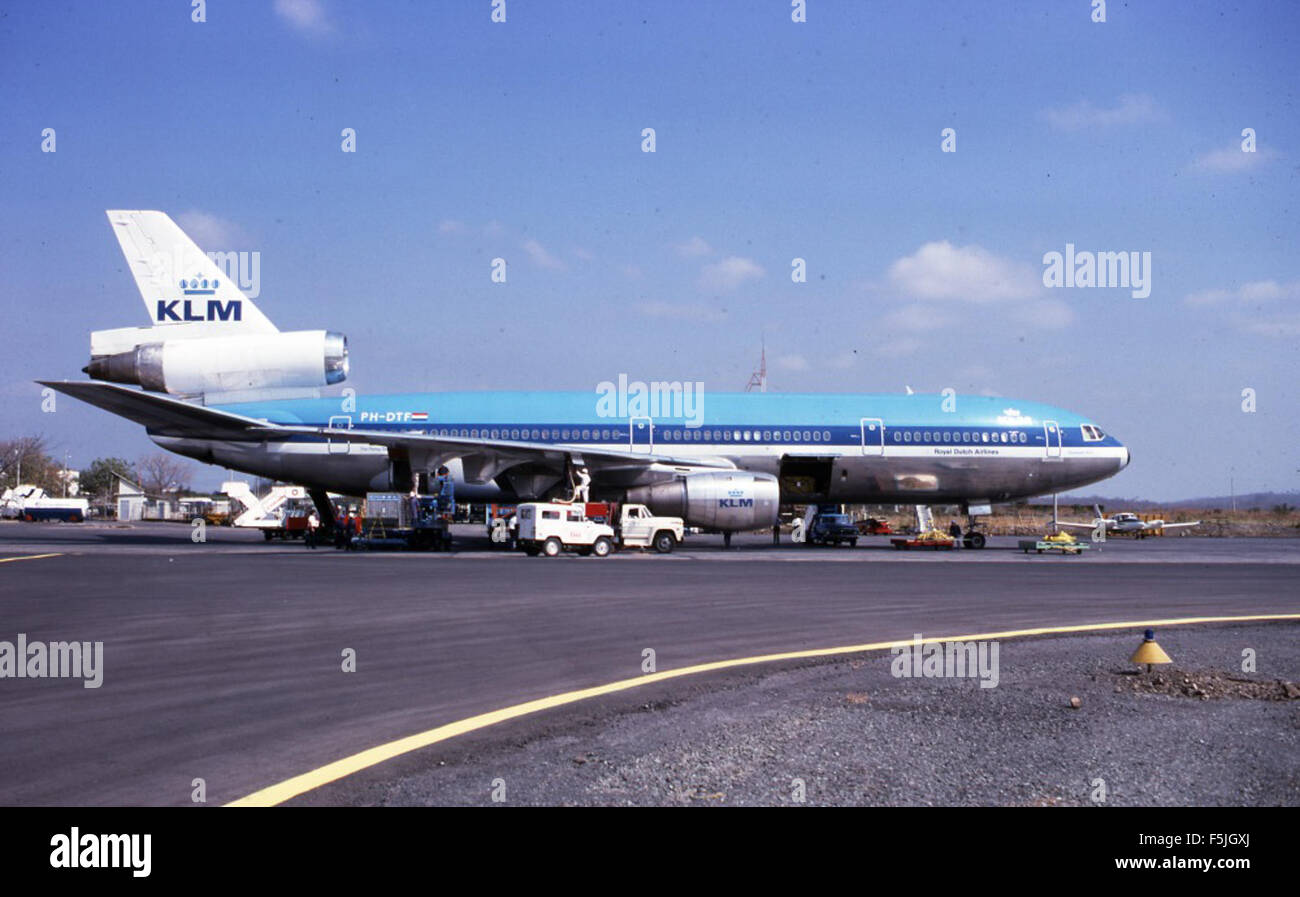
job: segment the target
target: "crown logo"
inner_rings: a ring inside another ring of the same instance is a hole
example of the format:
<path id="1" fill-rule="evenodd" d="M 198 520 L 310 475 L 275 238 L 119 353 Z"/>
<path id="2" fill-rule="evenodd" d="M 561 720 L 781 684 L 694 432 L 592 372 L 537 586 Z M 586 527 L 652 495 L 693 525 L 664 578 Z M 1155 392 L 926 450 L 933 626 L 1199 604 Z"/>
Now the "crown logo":
<path id="1" fill-rule="evenodd" d="M 218 285 L 218 280 L 214 278 L 210 280 L 196 276 L 194 278 L 184 279 L 178 283 L 185 295 L 213 295 Z"/>

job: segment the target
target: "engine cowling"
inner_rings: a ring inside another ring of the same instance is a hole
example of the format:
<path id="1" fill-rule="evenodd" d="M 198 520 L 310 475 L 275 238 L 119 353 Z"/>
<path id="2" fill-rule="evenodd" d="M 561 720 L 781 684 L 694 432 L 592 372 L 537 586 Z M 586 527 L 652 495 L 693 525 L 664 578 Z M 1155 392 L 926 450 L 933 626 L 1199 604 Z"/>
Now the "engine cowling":
<path id="1" fill-rule="evenodd" d="M 778 481 L 772 475 L 740 471 L 719 471 L 690 474 L 679 478 L 629 490 L 626 500 L 647 505 L 655 514 L 682 517 L 687 524 L 725 532 L 747 531 L 771 527 L 777 522 L 780 501 Z"/>
<path id="2" fill-rule="evenodd" d="M 349 369 L 347 341 L 343 334 L 321 330 L 173 340 L 142 344 L 127 352 L 93 357 L 84 372 L 96 379 L 139 385 L 151 391 L 188 395 L 192 394 L 285 388 L 314 388 L 344 381 Z"/>

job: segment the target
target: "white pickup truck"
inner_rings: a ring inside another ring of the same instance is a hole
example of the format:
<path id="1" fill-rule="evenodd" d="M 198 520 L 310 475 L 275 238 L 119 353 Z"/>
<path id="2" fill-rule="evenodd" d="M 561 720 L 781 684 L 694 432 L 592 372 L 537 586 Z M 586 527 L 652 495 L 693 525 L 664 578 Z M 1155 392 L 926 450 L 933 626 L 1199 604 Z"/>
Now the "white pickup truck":
<path id="1" fill-rule="evenodd" d="M 630 548 L 651 548 L 660 553 L 670 553 L 684 537 L 684 521 L 678 517 L 660 517 L 653 515 L 645 505 L 635 504 L 620 505 L 599 503 L 592 504 L 557 502 L 531 502 L 517 506 L 518 546 L 531 556 L 544 555 L 552 558 L 567 550 L 583 555 L 607 556 L 618 546 Z M 613 517 L 618 526 L 612 527 L 604 521 Z"/>

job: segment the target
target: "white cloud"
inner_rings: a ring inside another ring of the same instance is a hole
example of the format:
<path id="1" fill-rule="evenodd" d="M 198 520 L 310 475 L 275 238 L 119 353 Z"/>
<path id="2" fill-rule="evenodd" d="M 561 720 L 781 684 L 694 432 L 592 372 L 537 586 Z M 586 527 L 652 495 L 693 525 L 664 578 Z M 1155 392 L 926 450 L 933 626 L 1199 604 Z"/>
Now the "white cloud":
<path id="1" fill-rule="evenodd" d="M 1248 282 L 1235 289 L 1211 289 L 1191 294 L 1184 298 L 1186 303 L 1194 305 L 1211 305 L 1229 303 L 1246 303 L 1269 302 L 1285 299 L 1300 303 L 1300 281 L 1283 284 L 1273 280 Z"/>
<path id="2" fill-rule="evenodd" d="M 1252 316 L 1240 316 L 1237 321 L 1238 326 L 1243 330 L 1249 333 L 1271 337 L 1287 338 L 1300 337 L 1300 313 L 1285 313 L 1283 314 Z"/>
<path id="3" fill-rule="evenodd" d="M 713 322 L 725 320 L 725 314 L 719 310 L 700 305 L 690 304 L 675 304 L 658 301 L 652 301 L 639 304 L 639 309 L 641 313 L 649 317 L 701 322 Z"/>
<path id="4" fill-rule="evenodd" d="M 1042 289 L 1041 275 L 1028 265 L 1001 258 L 977 245 L 957 247 L 947 241 L 926 243 L 914 254 L 898 260 L 890 268 L 889 277 L 895 288 L 913 299 L 983 302 L 1027 299 L 1040 294 Z"/>
<path id="5" fill-rule="evenodd" d="M 540 267 L 552 270 L 564 270 L 566 266 L 561 260 L 551 254 L 535 239 L 529 239 L 520 244 L 534 263 Z"/>
<path id="6" fill-rule="evenodd" d="M 876 355 L 886 358 L 901 358 L 912 355 L 923 348 L 925 344 L 921 340 L 910 337 L 900 339 L 890 340 L 878 346 L 875 350 Z"/>
<path id="7" fill-rule="evenodd" d="M 711 291 L 729 291 L 737 288 L 747 281 L 761 279 L 765 274 L 764 269 L 751 259 L 737 256 L 729 256 L 715 263 L 707 265 L 702 269 L 698 285 L 703 289 Z"/>
<path id="8" fill-rule="evenodd" d="M 1243 152 L 1238 144 L 1232 147 L 1210 151 L 1200 156 L 1191 164 L 1190 169 L 1194 171 L 1220 173 L 1232 173 L 1250 170 L 1255 168 L 1275 155 L 1269 148 L 1258 149 L 1253 152 Z"/>
<path id="9" fill-rule="evenodd" d="M 803 355 L 794 354 L 780 356 L 776 359 L 776 363 L 781 369 L 792 371 L 805 371 L 809 369 L 809 364 L 807 360 Z"/>
<path id="10" fill-rule="evenodd" d="M 1075 314 L 1070 304 L 1058 299 L 1042 299 L 1018 304 L 1007 311 L 1010 320 L 1030 328 L 1044 330 L 1060 330 L 1075 321 Z"/>
<path id="11" fill-rule="evenodd" d="M 595 258 L 594 253 L 584 247 L 575 247 L 573 250 L 573 254 L 579 259 L 583 261 L 591 261 Z"/>
<path id="12" fill-rule="evenodd" d="M 688 241 L 678 244 L 674 247 L 679 255 L 686 258 L 699 258 L 710 255 L 714 252 L 713 248 L 700 236 L 693 236 Z"/>
<path id="13" fill-rule="evenodd" d="M 239 226 L 229 221 L 199 210 L 189 210 L 177 215 L 177 223 L 186 234 L 204 251 L 231 251 L 246 243 L 247 239 Z"/>
<path id="14" fill-rule="evenodd" d="M 931 331 L 945 327 L 955 321 L 950 309 L 942 309 L 929 305 L 915 303 L 900 308 L 885 316 L 883 323 L 888 327 L 899 330 L 915 332 Z"/>
<path id="15" fill-rule="evenodd" d="M 314 37 L 328 35 L 335 30 L 323 4 L 318 0 L 275 0 L 274 7 L 276 14 L 292 28 L 303 34 Z"/>
<path id="16" fill-rule="evenodd" d="M 1146 94 L 1125 94 L 1120 97 L 1117 104 L 1111 107 L 1100 107 L 1087 100 L 1083 100 L 1069 106 L 1048 108 L 1042 114 L 1052 126 L 1065 131 L 1076 131 L 1088 129 L 1149 123 L 1162 120 L 1167 117 L 1153 98 Z"/>
<path id="17" fill-rule="evenodd" d="M 1184 299 L 1187 304 L 1201 306 L 1223 305 L 1231 311 L 1228 320 L 1240 330 L 1247 333 L 1271 337 L 1300 337 L 1300 313 L 1291 310 L 1300 304 L 1300 281 L 1285 283 L 1268 280 L 1248 282 L 1234 289 L 1212 289 L 1191 294 Z M 1285 303 L 1284 310 L 1279 311 L 1276 303 Z"/>
<path id="18" fill-rule="evenodd" d="M 438 232 L 441 234 L 457 234 L 462 233 L 465 229 L 464 223 L 460 221 L 451 219 L 443 219 L 438 226 Z"/>

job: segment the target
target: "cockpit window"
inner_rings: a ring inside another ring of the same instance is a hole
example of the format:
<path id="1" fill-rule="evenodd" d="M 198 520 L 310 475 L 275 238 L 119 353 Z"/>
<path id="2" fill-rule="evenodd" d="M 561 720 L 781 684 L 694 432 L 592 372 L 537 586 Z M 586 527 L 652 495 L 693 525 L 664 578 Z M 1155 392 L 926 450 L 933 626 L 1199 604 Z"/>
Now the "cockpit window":
<path id="1" fill-rule="evenodd" d="M 1105 438 L 1105 434 L 1097 426 L 1090 424 L 1083 424 L 1081 427 L 1083 437 L 1085 441 L 1100 441 Z"/>

